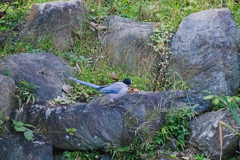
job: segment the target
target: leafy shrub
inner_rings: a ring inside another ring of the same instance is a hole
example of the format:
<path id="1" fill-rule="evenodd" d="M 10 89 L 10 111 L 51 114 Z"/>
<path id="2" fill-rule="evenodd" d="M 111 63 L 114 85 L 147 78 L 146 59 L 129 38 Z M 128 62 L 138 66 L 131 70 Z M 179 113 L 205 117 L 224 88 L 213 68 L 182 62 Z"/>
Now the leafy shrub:
<path id="1" fill-rule="evenodd" d="M 3 118 L 2 116 L 2 112 L 0 110 L 0 135 L 2 133 L 3 129 L 2 125 L 3 126 L 9 119 L 10 121 L 10 117 L 8 116 L 7 116 Z"/>
<path id="2" fill-rule="evenodd" d="M 19 121 L 14 121 L 13 119 L 13 126 L 16 132 L 23 132 L 25 137 L 28 141 L 33 140 L 34 137 L 33 132 L 32 130 L 27 127 L 34 128 L 35 128 L 35 127 L 29 124 L 25 124 Z"/>
<path id="3" fill-rule="evenodd" d="M 71 151 L 66 151 L 63 153 L 63 157 L 67 158 L 67 160 L 75 160 L 79 158 L 79 159 L 84 160 L 98 160 L 101 156 L 97 151 L 91 150 L 93 151 L 77 151 L 69 152 Z"/>
<path id="4" fill-rule="evenodd" d="M 66 132 L 73 136 L 75 134 L 73 133 L 77 131 L 77 129 L 75 128 L 66 128 Z"/>
<path id="5" fill-rule="evenodd" d="M 155 138 L 155 142 L 158 144 L 163 145 L 167 143 L 165 142 L 172 142 L 176 145 L 172 148 L 179 147 L 180 147 L 184 150 L 185 145 L 186 141 L 185 142 L 186 136 L 190 133 L 189 130 L 189 118 L 192 118 L 193 116 L 193 108 L 185 108 L 187 109 L 182 108 L 176 109 L 178 108 L 172 108 L 167 112 L 166 117 L 166 122 L 160 131 L 157 132 L 157 136 Z"/>
<path id="6" fill-rule="evenodd" d="M 31 101 L 33 104 L 35 101 L 35 96 L 37 96 L 33 93 L 34 91 L 34 89 L 39 88 L 32 83 L 28 83 L 24 81 L 23 81 L 19 84 L 17 84 L 18 88 L 18 94 L 20 97 L 19 101 L 21 101 L 20 105 L 21 104 L 24 103 L 28 104 Z"/>

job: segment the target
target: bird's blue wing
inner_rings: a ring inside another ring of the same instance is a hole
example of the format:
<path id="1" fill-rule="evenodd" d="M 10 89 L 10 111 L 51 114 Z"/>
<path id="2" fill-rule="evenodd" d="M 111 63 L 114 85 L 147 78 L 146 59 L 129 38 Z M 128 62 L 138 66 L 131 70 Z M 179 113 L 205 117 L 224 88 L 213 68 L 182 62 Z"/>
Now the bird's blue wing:
<path id="1" fill-rule="evenodd" d="M 113 84 L 100 87 L 99 92 L 104 93 L 110 93 L 117 94 L 122 88 L 121 84 L 120 86 L 118 82 Z"/>
<path id="2" fill-rule="evenodd" d="M 120 91 L 118 90 L 114 90 L 112 89 L 110 90 L 103 89 L 98 92 L 105 93 L 112 93 L 116 94 Z"/>

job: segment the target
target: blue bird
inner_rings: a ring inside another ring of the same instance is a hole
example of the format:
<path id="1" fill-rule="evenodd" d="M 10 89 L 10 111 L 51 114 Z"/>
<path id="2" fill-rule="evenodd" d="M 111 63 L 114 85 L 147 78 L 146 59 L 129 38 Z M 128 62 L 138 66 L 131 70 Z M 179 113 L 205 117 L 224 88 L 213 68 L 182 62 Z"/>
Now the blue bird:
<path id="1" fill-rule="evenodd" d="M 122 82 L 118 82 L 108 85 L 100 86 L 86 82 L 70 77 L 68 78 L 74 81 L 90 87 L 97 89 L 99 92 L 104 94 L 109 98 L 111 102 L 114 102 L 114 100 L 118 100 L 119 99 L 127 93 L 128 89 L 128 88 L 131 84 L 131 80 L 127 78 L 128 79 L 124 79 Z"/>

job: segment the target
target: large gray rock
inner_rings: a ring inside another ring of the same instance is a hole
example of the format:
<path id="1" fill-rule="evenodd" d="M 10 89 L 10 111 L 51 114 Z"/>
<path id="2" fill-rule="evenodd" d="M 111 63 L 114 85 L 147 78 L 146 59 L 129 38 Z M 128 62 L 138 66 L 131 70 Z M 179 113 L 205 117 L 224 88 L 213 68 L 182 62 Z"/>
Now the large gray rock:
<path id="1" fill-rule="evenodd" d="M 59 1 L 43 3 L 37 3 L 33 5 L 29 14 L 26 18 L 27 22 L 25 27 L 21 35 L 31 39 L 35 42 L 40 38 L 44 38 L 46 35 L 50 37 L 55 47 L 61 49 L 66 48 L 70 46 L 73 38 L 72 32 L 80 30 L 82 28 L 85 17 L 86 11 L 81 0 L 71 0 L 69 1 Z"/>
<path id="2" fill-rule="evenodd" d="M 115 66 L 120 66 L 123 64 L 127 65 L 126 69 L 130 70 L 134 70 L 142 73 L 150 71 L 153 63 L 157 61 L 158 55 L 154 52 L 152 47 L 148 45 L 151 41 L 149 36 L 153 34 L 154 23 L 146 22 L 137 22 L 133 20 L 128 19 L 117 16 L 109 16 L 104 24 L 108 29 L 107 33 L 103 36 L 102 43 L 103 51 L 106 57 L 111 64 Z"/>
<path id="3" fill-rule="evenodd" d="M 10 77 L 12 77 L 17 83 L 21 83 L 21 81 L 25 81 L 29 83 L 33 83 L 36 86 L 34 90 L 38 97 L 44 100 L 50 100 L 62 95 L 62 86 L 65 80 L 69 77 L 73 76 L 74 72 L 71 66 L 64 60 L 59 58 L 53 54 L 49 53 L 38 53 L 34 54 L 28 53 L 21 53 L 19 54 L 11 55 L 4 58 L 0 60 L 0 73 L 8 73 Z"/>
<path id="4" fill-rule="evenodd" d="M 11 135 L 0 137 L 0 154 L 1 160 L 53 160 L 53 150 L 52 145 L 48 142 L 43 141 L 41 137 L 36 135 L 33 141 L 28 141 L 24 138 L 23 134 L 21 135 Z"/>
<path id="5" fill-rule="evenodd" d="M 7 116 L 11 117 L 10 116 L 14 109 L 16 109 L 16 102 L 17 102 L 14 95 L 15 95 L 16 89 L 14 80 L 10 77 L 6 76 L 0 74 L 0 111 L 2 114 L 1 120 L 2 119 L 3 119 Z M 3 134 L 7 134 L 10 130 L 11 132 L 11 125 L 9 120 L 5 125 L 5 127 L 3 126 L 1 126 L 3 130 Z"/>
<path id="6" fill-rule="evenodd" d="M 151 93 L 147 94 L 137 94 L 131 95 L 129 94 L 125 96 L 115 104 L 106 104 L 105 98 L 98 98 L 86 104 L 82 103 L 74 104 L 66 106 L 62 106 L 51 108 L 41 105 L 33 105 L 29 111 L 28 118 L 29 119 L 28 123 L 35 125 L 41 130 L 46 131 L 44 135 L 46 138 L 50 140 L 55 147 L 64 149 L 79 150 L 102 149 L 111 145 L 120 146 L 128 144 L 134 136 L 135 132 L 140 125 L 144 126 L 144 122 L 149 121 L 146 125 L 152 124 L 150 130 L 154 131 L 159 130 L 164 123 L 166 111 L 170 106 L 170 104 L 157 94 Z M 66 128 L 76 128 L 77 130 L 73 136 L 66 132 Z M 159 118 L 157 119 L 148 119 L 150 114 L 158 114 Z"/>
<path id="7" fill-rule="evenodd" d="M 190 143 L 191 144 L 196 147 L 203 152 L 205 156 L 209 157 L 212 160 L 216 160 L 220 159 L 220 148 L 219 127 L 219 122 L 221 121 L 232 127 L 239 127 L 236 121 L 231 114 L 228 109 L 227 110 L 221 111 L 217 111 L 209 112 L 191 121 L 190 126 L 192 133 Z M 235 134 L 233 131 L 223 126 L 222 127 L 223 142 L 222 151 L 222 158 L 223 160 L 227 160 L 235 155 L 236 150 L 240 149 L 239 148 L 239 144 L 240 136 Z"/>
<path id="8" fill-rule="evenodd" d="M 88 103 L 79 103 L 70 105 L 50 107 L 47 105 L 33 105 L 28 112 L 28 123 L 34 125 L 40 130 L 44 130 L 46 139 L 50 140 L 55 147 L 64 149 L 79 150 L 102 149 L 108 147 L 109 145 L 120 146 L 126 145 L 130 143 L 136 135 L 135 133 L 146 133 L 143 131 L 153 131 L 147 133 L 151 136 L 160 129 L 165 122 L 165 115 L 170 106 L 177 106 L 181 103 L 182 106 L 184 101 L 179 100 L 187 97 L 194 97 L 191 92 L 177 91 L 175 93 L 171 92 L 156 93 L 150 92 L 143 92 L 136 94 L 127 94 L 117 102 L 113 104 L 105 101 L 107 99 L 100 97 Z M 78 130 L 73 135 L 71 135 L 66 132 L 66 128 L 74 128 Z M 183 106 L 193 107 L 191 99 L 191 102 L 187 103 Z M 196 103 L 201 102 L 195 99 Z M 147 137 L 142 136 L 143 140 Z"/>
<path id="9" fill-rule="evenodd" d="M 237 25 L 233 19 L 233 15 L 229 9 L 213 9 L 211 10 L 203 11 L 189 15 L 182 21 L 178 30 L 171 43 L 172 54 L 171 55 L 169 69 L 179 73 L 190 89 L 194 89 L 199 93 L 203 90 L 207 90 L 217 95 L 236 95 L 240 83 L 239 64 L 239 48 L 238 46 L 240 42 L 240 32 Z"/>

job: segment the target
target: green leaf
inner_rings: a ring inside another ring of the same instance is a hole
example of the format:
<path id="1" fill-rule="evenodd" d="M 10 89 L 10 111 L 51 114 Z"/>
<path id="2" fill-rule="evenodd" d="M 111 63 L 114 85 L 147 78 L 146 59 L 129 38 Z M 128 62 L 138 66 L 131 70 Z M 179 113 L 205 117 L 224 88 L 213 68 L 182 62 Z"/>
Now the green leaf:
<path id="1" fill-rule="evenodd" d="M 173 8 L 171 3 L 166 4 L 171 8 Z"/>
<path id="2" fill-rule="evenodd" d="M 75 132 L 78 130 L 75 128 L 66 128 L 66 133 L 67 131 L 70 135 L 74 135 L 74 131 Z"/>
<path id="3" fill-rule="evenodd" d="M 0 31 L 10 30 L 8 29 L 10 28 L 2 27 L 4 28 L 0 28 Z"/>
<path id="4" fill-rule="evenodd" d="M 35 99 L 33 95 L 32 98 L 32 103 L 35 103 Z"/>
<path id="5" fill-rule="evenodd" d="M 31 98 L 31 95 L 29 95 L 27 99 L 26 104 L 28 104 Z"/>
<path id="6" fill-rule="evenodd" d="M 15 121 L 13 120 L 14 127 L 18 127 L 23 126 L 23 123 L 19 121 Z"/>
<path id="7" fill-rule="evenodd" d="M 218 98 L 214 98 L 212 101 L 213 104 L 218 105 L 219 103 L 219 99 Z"/>
<path id="8" fill-rule="evenodd" d="M 25 85 L 27 82 L 25 81 L 21 81 L 21 84 Z"/>
<path id="9" fill-rule="evenodd" d="M 233 98 L 228 96 L 226 97 L 228 102 L 231 103 L 233 100 Z"/>
<path id="10" fill-rule="evenodd" d="M 28 124 L 24 124 L 24 126 L 28 127 L 37 128 L 35 126 Z"/>
<path id="11" fill-rule="evenodd" d="M 127 3 L 128 3 L 128 0 L 123 0 L 122 3 L 122 4 Z"/>
<path id="12" fill-rule="evenodd" d="M 78 130 L 75 128 L 66 128 L 66 132 L 74 132 Z"/>
<path id="13" fill-rule="evenodd" d="M 29 129 L 27 129 L 27 128 L 23 126 L 17 127 L 15 125 L 14 129 L 18 132 L 24 132 Z"/>
<path id="14" fill-rule="evenodd" d="M 211 99 L 216 96 L 214 95 L 209 95 L 203 98 L 206 100 Z"/>
<path id="15" fill-rule="evenodd" d="M 72 132 L 74 132 L 78 130 L 76 128 L 72 128 Z"/>
<path id="16" fill-rule="evenodd" d="M 11 117 L 7 116 L 5 118 L 6 121 L 10 120 L 10 118 Z"/>
<path id="17" fill-rule="evenodd" d="M 150 5 L 147 7 L 151 10 L 155 8 L 155 5 Z"/>
<path id="18" fill-rule="evenodd" d="M 240 127 L 240 119 L 236 110 L 237 107 L 238 108 L 237 104 L 234 102 L 234 105 L 230 105 L 226 97 L 224 96 L 223 98 L 225 101 L 228 107 L 234 118 L 237 122 Z M 236 108 L 234 108 L 235 106 Z"/>
<path id="19" fill-rule="evenodd" d="M 240 97 L 234 97 L 235 100 L 239 102 L 240 102 Z"/>
<path id="20" fill-rule="evenodd" d="M 25 137 L 28 141 L 33 140 L 34 137 L 33 132 L 32 130 L 28 130 L 24 132 L 24 135 Z"/>

